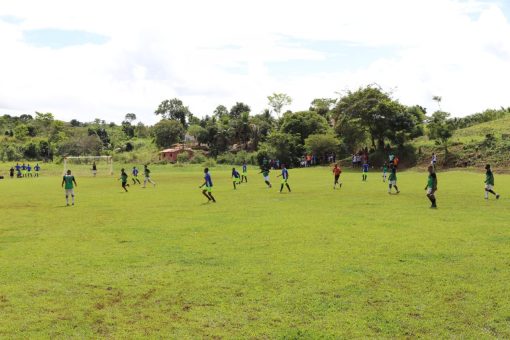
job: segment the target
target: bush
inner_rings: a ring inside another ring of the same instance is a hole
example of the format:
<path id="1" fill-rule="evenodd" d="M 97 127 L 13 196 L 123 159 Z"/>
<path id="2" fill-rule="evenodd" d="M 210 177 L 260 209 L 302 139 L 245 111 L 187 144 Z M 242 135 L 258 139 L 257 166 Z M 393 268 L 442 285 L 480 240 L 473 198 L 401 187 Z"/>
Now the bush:
<path id="1" fill-rule="evenodd" d="M 201 164 L 207 160 L 206 156 L 201 152 L 195 152 L 194 156 L 191 158 L 190 163 L 195 164 Z"/>
<path id="2" fill-rule="evenodd" d="M 219 155 L 218 155 L 216 160 L 218 164 L 235 164 L 235 155 L 231 153 L 224 153 Z"/>
<path id="3" fill-rule="evenodd" d="M 177 162 L 180 163 L 185 163 L 189 162 L 190 158 L 188 152 L 183 152 L 177 155 Z"/>
<path id="4" fill-rule="evenodd" d="M 208 158 L 202 165 L 205 167 L 211 168 L 216 166 L 216 161 L 214 159 L 210 158 Z"/>

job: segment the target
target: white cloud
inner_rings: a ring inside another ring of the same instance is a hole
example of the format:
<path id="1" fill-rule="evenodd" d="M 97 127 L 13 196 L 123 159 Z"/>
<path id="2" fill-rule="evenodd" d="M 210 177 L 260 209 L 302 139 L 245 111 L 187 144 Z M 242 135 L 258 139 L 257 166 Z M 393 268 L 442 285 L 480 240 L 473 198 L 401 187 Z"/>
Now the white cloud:
<path id="1" fill-rule="evenodd" d="M 53 112 L 58 118 L 88 120 L 98 117 L 119 122 L 126 112 L 135 112 L 143 121 L 152 123 L 157 119 L 152 113 L 161 101 L 168 98 L 179 97 L 198 115 L 211 114 L 217 104 L 231 105 L 238 101 L 245 101 L 256 113 L 266 107 L 266 97 L 273 92 L 286 92 L 294 98 L 293 110 L 306 109 L 314 97 L 335 97 L 335 92 L 376 82 L 386 89 L 394 89 L 395 97 L 407 104 L 418 104 L 435 109 L 431 96 L 437 94 L 443 96 L 443 108 L 457 115 L 466 115 L 489 107 L 510 106 L 505 85 L 510 76 L 510 23 L 496 1 L 421 0 L 303 1 L 281 0 L 277 1 L 151 1 L 33 1 L 3 2 L 0 6 L 0 13 L 23 19 L 19 24 L 0 21 L 0 113 L 30 113 L 36 110 Z M 395 52 L 391 55 L 373 55 L 366 65 L 342 71 L 315 72 L 304 70 L 297 75 L 273 73 L 267 64 L 272 62 L 303 61 L 328 61 L 329 51 L 302 47 L 299 41 L 337 41 L 339 46 L 346 43 L 363 46 L 388 47 Z M 37 48 L 23 42 L 23 30 L 53 28 L 94 32 L 111 38 L 105 45 L 82 45 L 59 49 Z"/>

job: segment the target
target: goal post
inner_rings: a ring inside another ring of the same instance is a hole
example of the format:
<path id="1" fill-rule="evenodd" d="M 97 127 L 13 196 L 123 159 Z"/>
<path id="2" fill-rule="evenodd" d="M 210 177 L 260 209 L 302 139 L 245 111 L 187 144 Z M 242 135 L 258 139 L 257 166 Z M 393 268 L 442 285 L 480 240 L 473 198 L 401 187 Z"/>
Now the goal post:
<path id="1" fill-rule="evenodd" d="M 63 172 L 65 174 L 71 165 L 87 165 L 88 169 L 92 172 L 92 165 L 95 161 L 100 173 L 104 171 L 110 175 L 113 175 L 113 160 L 112 156 L 68 156 L 63 158 L 63 163 L 64 167 Z"/>

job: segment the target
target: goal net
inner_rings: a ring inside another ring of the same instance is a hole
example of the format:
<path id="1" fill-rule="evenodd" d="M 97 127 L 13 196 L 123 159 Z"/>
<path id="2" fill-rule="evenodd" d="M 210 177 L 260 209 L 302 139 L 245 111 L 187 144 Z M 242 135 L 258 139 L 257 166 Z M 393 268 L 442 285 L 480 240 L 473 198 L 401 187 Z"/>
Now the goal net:
<path id="1" fill-rule="evenodd" d="M 63 170 L 65 175 L 68 169 L 72 170 L 73 174 L 86 175 L 96 176 L 105 175 L 113 175 L 113 160 L 112 156 L 67 156 L 69 157 L 64 157 L 63 162 L 64 168 Z"/>

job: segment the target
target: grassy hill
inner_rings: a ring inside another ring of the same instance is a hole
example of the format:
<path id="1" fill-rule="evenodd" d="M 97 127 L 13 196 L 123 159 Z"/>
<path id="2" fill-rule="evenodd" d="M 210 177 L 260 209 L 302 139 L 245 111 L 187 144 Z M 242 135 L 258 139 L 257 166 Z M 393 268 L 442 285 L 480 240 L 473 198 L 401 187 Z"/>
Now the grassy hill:
<path id="1" fill-rule="evenodd" d="M 413 145 L 418 151 L 418 165 L 426 165 L 430 160 L 430 156 L 434 151 L 438 156 L 439 163 L 447 167 L 478 167 L 486 163 L 491 163 L 498 167 L 506 167 L 510 166 L 510 116 L 495 120 L 475 125 L 462 129 L 456 130 L 450 140 L 448 149 L 449 153 L 448 158 L 445 163 L 445 154 L 444 149 L 440 146 L 436 145 L 435 141 L 429 140 L 426 136 L 418 138 L 413 141 Z"/>

